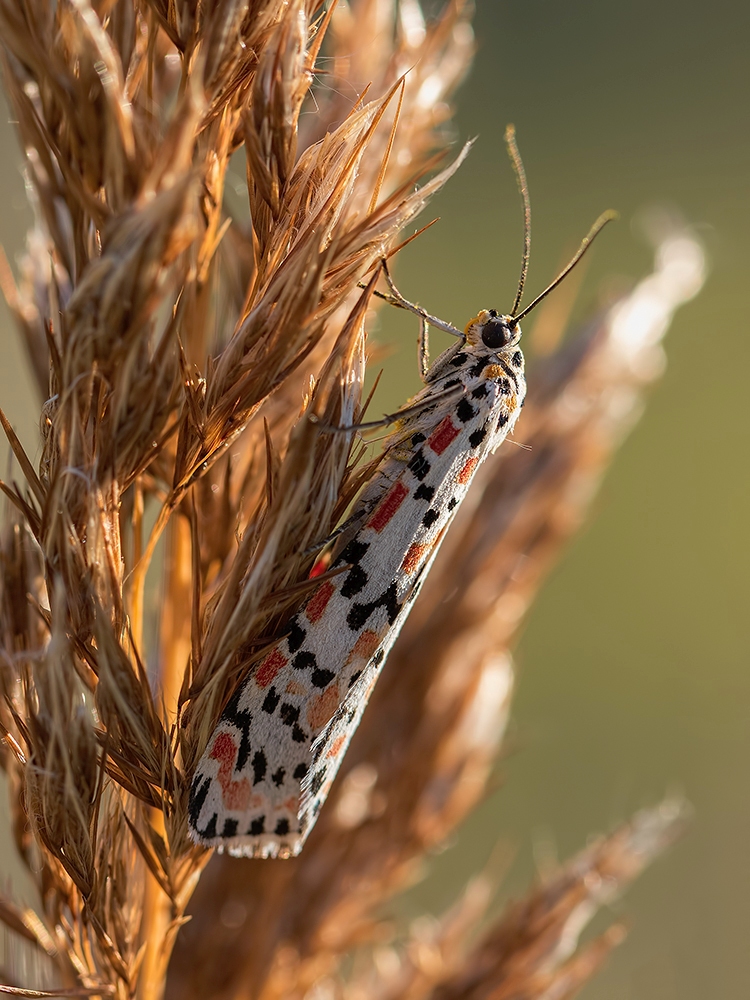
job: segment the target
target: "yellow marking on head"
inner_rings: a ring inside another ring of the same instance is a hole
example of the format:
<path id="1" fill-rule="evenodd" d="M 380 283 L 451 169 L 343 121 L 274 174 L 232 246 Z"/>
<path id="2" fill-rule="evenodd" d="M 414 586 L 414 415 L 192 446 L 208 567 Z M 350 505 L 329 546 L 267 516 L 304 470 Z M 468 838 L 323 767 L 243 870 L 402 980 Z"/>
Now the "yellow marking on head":
<path id="1" fill-rule="evenodd" d="M 465 336 L 468 336 L 470 328 L 475 325 L 481 325 L 487 322 L 489 318 L 489 311 L 483 309 L 466 324 L 464 331 Z"/>

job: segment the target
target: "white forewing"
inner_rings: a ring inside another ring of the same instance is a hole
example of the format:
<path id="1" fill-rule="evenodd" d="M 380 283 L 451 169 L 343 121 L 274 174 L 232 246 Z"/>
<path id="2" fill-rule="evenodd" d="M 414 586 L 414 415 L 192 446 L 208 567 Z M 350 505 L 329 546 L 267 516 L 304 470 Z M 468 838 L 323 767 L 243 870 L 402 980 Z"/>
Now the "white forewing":
<path id="1" fill-rule="evenodd" d="M 287 624 L 285 634 L 270 650 L 227 705 L 195 773 L 190 798 L 190 831 L 197 842 L 238 853 L 259 856 L 286 856 L 298 853 L 315 821 L 380 672 L 443 537 L 481 461 L 505 438 L 518 416 L 524 399 L 523 356 L 515 343 L 495 351 L 485 346 L 481 335 L 492 314 L 483 311 L 467 329 L 467 340 L 441 355 L 427 375 L 427 386 L 412 402 L 385 445 L 383 458 L 356 503 L 360 518 L 347 532 L 342 550 L 334 555 L 333 566 L 349 566 L 347 571 L 323 582 Z M 458 386 L 458 398 L 448 391 Z"/>

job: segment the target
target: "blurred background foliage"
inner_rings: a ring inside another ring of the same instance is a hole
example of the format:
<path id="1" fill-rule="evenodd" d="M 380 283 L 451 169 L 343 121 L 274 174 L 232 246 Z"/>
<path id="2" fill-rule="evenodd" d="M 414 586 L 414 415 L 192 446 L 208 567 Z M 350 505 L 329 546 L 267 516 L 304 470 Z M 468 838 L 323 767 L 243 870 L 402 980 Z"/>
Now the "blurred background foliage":
<path id="1" fill-rule="evenodd" d="M 590 832 L 608 828 L 671 788 L 685 793 L 697 811 L 688 836 L 638 883 L 619 906 L 632 923 L 631 937 L 581 995 L 616 1000 L 699 1000 L 711 995 L 733 1000 L 750 996 L 750 795 L 748 791 L 750 681 L 747 633 L 749 468 L 745 378 L 750 363 L 746 294 L 750 234 L 747 40 L 750 9 L 734 0 L 713 3 L 634 0 L 626 4 L 478 0 L 475 27 L 479 48 L 471 78 L 458 94 L 458 137 L 479 136 L 469 160 L 429 209 L 443 220 L 400 256 L 397 281 L 405 294 L 460 326 L 481 307 L 509 308 L 517 278 L 521 239 L 520 206 L 501 138 L 506 121 L 516 122 L 534 204 L 530 295 L 541 289 L 602 209 L 615 206 L 623 220 L 604 235 L 592 255 L 575 314 L 583 320 L 610 291 L 627 286 L 649 270 L 651 253 L 636 220 L 649 205 L 675 206 L 696 227 L 708 247 L 712 270 L 703 293 L 679 313 L 668 337 L 669 368 L 650 399 L 648 415 L 627 441 L 597 500 L 594 516 L 538 598 L 516 655 L 520 672 L 511 733 L 494 791 L 401 905 L 402 918 L 442 908 L 501 843 L 501 863 L 508 863 L 502 898 L 520 894 L 538 868 L 576 852 Z M 32 453 L 38 454 L 31 384 L 4 305 L 0 313 L 0 401 Z M 414 326 L 407 317 L 381 312 L 375 334 L 392 349 L 376 408 L 389 409 L 418 387 Z M 0 239 L 12 260 L 30 223 L 13 126 L 3 112 L 0 157 L 4 211 L 0 218 Z"/>

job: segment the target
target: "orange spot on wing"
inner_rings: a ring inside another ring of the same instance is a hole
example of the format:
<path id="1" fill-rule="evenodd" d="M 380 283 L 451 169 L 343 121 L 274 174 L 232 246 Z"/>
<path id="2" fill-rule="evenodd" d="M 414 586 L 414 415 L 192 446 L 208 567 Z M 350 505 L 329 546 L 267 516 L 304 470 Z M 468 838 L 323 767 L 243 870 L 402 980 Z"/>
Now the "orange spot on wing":
<path id="1" fill-rule="evenodd" d="M 446 416 L 441 422 L 427 441 L 427 445 L 438 455 L 441 455 L 460 432 L 454 425 L 450 416 Z"/>
<path id="2" fill-rule="evenodd" d="M 358 638 L 351 650 L 346 661 L 346 666 L 356 659 L 362 659 L 366 661 L 372 657 L 380 642 L 380 638 L 379 634 L 371 630 L 365 630 Z"/>
<path id="3" fill-rule="evenodd" d="M 226 809 L 242 811 L 248 807 L 251 790 L 250 784 L 247 778 L 236 781 L 231 778 L 238 751 L 238 747 L 233 738 L 227 733 L 219 733 L 210 752 L 210 758 L 218 760 L 220 765 L 217 778 L 222 790 L 222 799 Z"/>
<path id="4" fill-rule="evenodd" d="M 408 494 L 408 489 L 401 483 L 397 481 L 391 488 L 378 505 L 375 511 L 367 523 L 372 528 L 377 532 L 381 532 L 395 514 Z"/>
<path id="5" fill-rule="evenodd" d="M 332 758 L 337 757 L 346 741 L 346 735 L 340 735 L 332 744 L 326 755 L 327 757 Z"/>
<path id="6" fill-rule="evenodd" d="M 430 545 L 414 543 L 409 548 L 401 564 L 401 569 L 408 574 L 412 573 L 418 566 L 424 554 L 430 547 Z"/>
<path id="7" fill-rule="evenodd" d="M 315 730 L 322 729 L 330 720 L 339 705 L 340 698 L 337 684 L 332 684 L 318 697 L 311 700 L 306 713 L 309 725 Z"/>
<path id="8" fill-rule="evenodd" d="M 268 686 L 283 667 L 287 665 L 288 660 L 277 647 L 269 653 L 260 664 L 254 676 L 255 683 L 260 688 L 264 688 Z"/>
<path id="9" fill-rule="evenodd" d="M 457 476 L 457 482 L 461 484 L 467 483 L 471 478 L 478 464 L 479 460 L 476 456 L 467 461 Z"/>
<path id="10" fill-rule="evenodd" d="M 316 623 L 322 616 L 335 590 L 333 583 L 328 580 L 317 589 L 308 602 L 305 608 L 305 617 L 312 623 Z"/>
<path id="11" fill-rule="evenodd" d="M 307 693 L 307 689 L 301 684 L 298 681 L 292 680 L 287 685 L 284 693 L 292 695 L 303 696 Z"/>

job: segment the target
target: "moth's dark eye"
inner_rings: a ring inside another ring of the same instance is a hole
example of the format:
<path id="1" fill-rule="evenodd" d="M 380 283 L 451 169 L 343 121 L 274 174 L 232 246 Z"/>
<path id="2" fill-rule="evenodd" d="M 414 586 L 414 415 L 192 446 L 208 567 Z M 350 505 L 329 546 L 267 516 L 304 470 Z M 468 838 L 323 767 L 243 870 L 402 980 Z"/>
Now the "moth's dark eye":
<path id="1" fill-rule="evenodd" d="M 513 333 L 506 322 L 500 319 L 491 319 L 484 327 L 482 331 L 482 341 L 489 349 L 498 349 L 506 346 L 512 339 Z"/>

